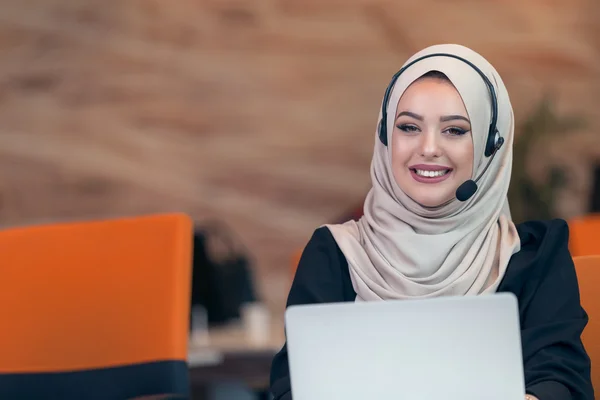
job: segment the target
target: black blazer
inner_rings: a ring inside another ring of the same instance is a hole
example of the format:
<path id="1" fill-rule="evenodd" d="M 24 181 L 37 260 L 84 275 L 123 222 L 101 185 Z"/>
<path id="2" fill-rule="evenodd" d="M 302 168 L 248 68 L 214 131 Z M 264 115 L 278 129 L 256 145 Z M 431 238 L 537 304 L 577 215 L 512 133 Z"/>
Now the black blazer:
<path id="1" fill-rule="evenodd" d="M 512 292 L 518 297 L 519 304 L 525 378 L 527 393 L 534 395 L 541 400 L 594 400 L 594 393 L 591 383 L 590 360 L 580 339 L 581 334 L 588 321 L 588 316 L 580 304 L 579 289 L 573 261 L 568 248 L 568 226 L 564 220 L 526 222 L 517 226 L 521 242 L 521 250 L 512 257 L 505 275 L 498 288 L 498 292 Z M 319 228 L 314 233 L 303 253 L 288 297 L 287 306 L 299 304 L 354 301 L 356 296 L 350 278 L 347 261 L 327 228 Z M 276 400 L 292 400 L 286 345 L 273 359 L 271 372 L 271 391 Z"/>

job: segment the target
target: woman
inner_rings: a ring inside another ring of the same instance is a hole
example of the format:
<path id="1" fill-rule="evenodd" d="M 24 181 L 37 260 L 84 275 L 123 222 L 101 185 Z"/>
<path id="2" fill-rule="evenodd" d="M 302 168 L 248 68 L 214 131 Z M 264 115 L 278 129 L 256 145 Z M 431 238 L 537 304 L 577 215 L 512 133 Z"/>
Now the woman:
<path id="1" fill-rule="evenodd" d="M 287 305 L 331 302 L 426 298 L 438 296 L 475 295 L 493 292 L 513 292 L 519 301 L 527 398 L 543 400 L 590 400 L 594 398 L 590 380 L 590 361 L 580 339 L 588 318 L 580 303 L 578 286 L 573 262 L 568 249 L 568 227 L 563 220 L 527 222 L 516 227 L 511 220 L 507 198 L 511 172 L 514 117 L 508 93 L 497 71 L 482 56 L 467 48 L 456 45 L 436 45 L 415 54 L 395 76 L 384 97 L 371 168 L 372 187 L 365 201 L 363 217 L 359 221 L 317 228 L 304 251 L 288 298 Z M 286 347 L 274 357 L 271 374 L 271 389 L 276 399 L 291 399 Z"/>

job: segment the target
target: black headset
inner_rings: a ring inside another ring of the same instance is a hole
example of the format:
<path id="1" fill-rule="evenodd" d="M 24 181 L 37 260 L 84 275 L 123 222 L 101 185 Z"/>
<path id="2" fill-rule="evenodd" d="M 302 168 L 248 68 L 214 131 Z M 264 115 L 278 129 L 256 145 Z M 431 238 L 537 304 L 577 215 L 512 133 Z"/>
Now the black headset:
<path id="1" fill-rule="evenodd" d="M 423 56 L 412 61 L 405 66 L 394 75 L 390 83 L 386 89 L 382 105 L 381 120 L 379 121 L 378 134 L 380 140 L 386 148 L 388 144 L 387 137 L 387 109 L 394 85 L 401 74 L 408 68 L 414 64 L 424 59 L 438 56 L 454 58 L 467 64 L 479 74 L 485 83 L 489 90 L 492 108 L 492 114 L 484 153 L 487 158 L 491 157 L 482 172 L 473 180 L 471 179 L 460 185 L 456 191 L 456 197 L 459 201 L 463 202 L 471 198 L 478 188 L 477 183 L 483 176 L 491 164 L 495 155 L 504 143 L 504 138 L 501 137 L 497 129 L 498 109 L 497 99 L 495 90 L 491 82 L 485 74 L 476 66 L 471 62 L 463 58 L 453 54 L 443 53 L 434 53 Z"/>
<path id="2" fill-rule="evenodd" d="M 492 114 L 485 149 L 485 156 L 490 157 L 502 146 L 504 139 L 500 136 L 496 126 L 498 117 L 498 107 L 496 93 L 491 81 L 487 77 L 480 69 L 471 62 L 463 58 L 453 54 L 441 53 L 434 53 L 423 56 L 412 61 L 396 73 L 393 77 L 385 92 L 382 107 L 382 117 L 379 123 L 379 127 L 378 132 L 380 141 L 386 146 L 388 145 L 387 140 L 387 109 L 394 85 L 401 74 L 414 64 L 424 59 L 440 56 L 457 59 L 467 64 L 475 70 L 482 78 L 489 90 L 492 106 Z"/>

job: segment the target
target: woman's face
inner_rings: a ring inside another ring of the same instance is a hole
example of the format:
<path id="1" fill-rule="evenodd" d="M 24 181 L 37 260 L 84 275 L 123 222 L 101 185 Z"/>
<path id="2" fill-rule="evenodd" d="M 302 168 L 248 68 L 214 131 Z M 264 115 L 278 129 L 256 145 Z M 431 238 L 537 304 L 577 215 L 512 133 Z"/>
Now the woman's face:
<path id="1" fill-rule="evenodd" d="M 449 80 L 431 77 L 426 77 L 413 82 L 404 92 L 397 106 L 395 125 L 392 137 L 392 164 L 394 176 L 397 184 L 408 196 L 421 205 L 428 207 L 438 206 L 455 197 L 456 188 L 472 177 L 473 165 L 473 145 L 470 120 L 460 95 Z"/>

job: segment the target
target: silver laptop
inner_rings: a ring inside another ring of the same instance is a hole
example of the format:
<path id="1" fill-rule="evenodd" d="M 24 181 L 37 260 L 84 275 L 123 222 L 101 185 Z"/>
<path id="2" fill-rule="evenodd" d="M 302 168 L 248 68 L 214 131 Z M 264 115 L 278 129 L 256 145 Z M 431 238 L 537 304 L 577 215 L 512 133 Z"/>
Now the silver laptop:
<path id="1" fill-rule="evenodd" d="M 516 297 L 512 294 L 503 293 L 490 295 L 378 302 L 343 303 L 291 306 L 286 311 L 285 320 L 293 400 L 361 400 L 382 399 L 423 400 L 523 400 L 525 394 L 518 306 Z"/>

